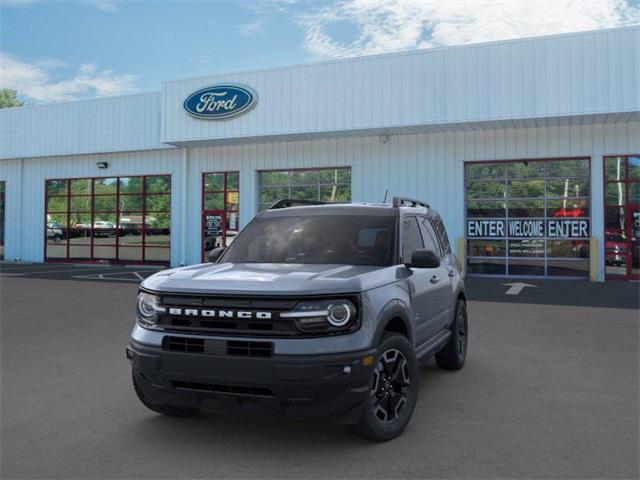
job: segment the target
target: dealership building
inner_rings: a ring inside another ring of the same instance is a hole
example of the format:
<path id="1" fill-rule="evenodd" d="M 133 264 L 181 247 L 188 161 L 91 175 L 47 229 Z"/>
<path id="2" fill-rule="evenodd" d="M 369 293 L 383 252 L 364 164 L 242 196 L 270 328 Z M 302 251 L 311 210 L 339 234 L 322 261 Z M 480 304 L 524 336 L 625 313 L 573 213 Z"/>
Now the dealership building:
<path id="1" fill-rule="evenodd" d="M 99 262 L 177 265 L 200 263 L 206 250 L 226 244 L 260 211 L 281 198 L 333 201 L 379 202 L 397 195 L 425 200 L 439 211 L 469 275 L 633 280 L 640 278 L 640 27 L 625 28 L 396 53 L 261 70 L 223 73 L 165 82 L 157 92 L 0 110 L 0 202 L 2 251 L 5 261 Z"/>

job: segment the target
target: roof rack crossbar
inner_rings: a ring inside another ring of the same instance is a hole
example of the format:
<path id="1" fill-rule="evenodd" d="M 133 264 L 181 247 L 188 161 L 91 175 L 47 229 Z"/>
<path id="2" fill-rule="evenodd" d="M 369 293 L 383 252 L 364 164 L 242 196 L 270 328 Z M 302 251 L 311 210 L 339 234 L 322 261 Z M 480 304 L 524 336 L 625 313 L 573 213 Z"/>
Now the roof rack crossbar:
<path id="1" fill-rule="evenodd" d="M 402 197 L 393 197 L 393 207 L 401 207 L 405 206 L 412 207 L 418 207 L 420 206 L 429 209 L 430 205 L 425 202 L 414 199 Z"/>
<path id="2" fill-rule="evenodd" d="M 331 202 L 318 201 L 314 200 L 296 199 L 280 199 L 270 206 L 268 210 L 287 208 L 296 206 L 313 205 L 324 205 L 331 204 Z"/>

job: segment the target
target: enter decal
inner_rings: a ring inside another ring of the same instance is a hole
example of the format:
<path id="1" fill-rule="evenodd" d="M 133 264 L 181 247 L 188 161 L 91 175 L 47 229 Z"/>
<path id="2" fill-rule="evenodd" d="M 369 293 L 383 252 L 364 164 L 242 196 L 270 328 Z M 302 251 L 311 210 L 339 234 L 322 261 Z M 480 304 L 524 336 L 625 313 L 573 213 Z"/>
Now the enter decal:
<path id="1" fill-rule="evenodd" d="M 550 238 L 589 238 L 590 234 L 589 219 L 511 219 L 507 221 L 502 219 L 476 219 L 472 220 L 467 220 L 467 238 L 541 238 L 545 237 Z"/>

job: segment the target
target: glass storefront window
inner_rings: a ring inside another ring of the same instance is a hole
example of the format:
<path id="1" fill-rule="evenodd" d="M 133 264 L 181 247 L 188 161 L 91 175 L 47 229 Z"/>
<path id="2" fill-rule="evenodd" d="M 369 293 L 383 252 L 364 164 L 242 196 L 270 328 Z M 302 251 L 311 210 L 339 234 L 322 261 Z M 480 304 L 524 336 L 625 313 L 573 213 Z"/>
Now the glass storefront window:
<path id="1" fill-rule="evenodd" d="M 467 204 L 467 216 L 470 218 L 474 217 L 481 218 L 504 217 L 506 214 L 506 203 L 503 201 L 492 201 L 470 200 Z"/>
<path id="2" fill-rule="evenodd" d="M 585 261 L 588 268 L 590 227 L 590 176 L 589 159 L 555 159 L 551 160 L 513 161 L 486 163 L 466 163 L 465 170 L 468 272 L 472 274 L 530 276 L 588 276 L 588 269 L 583 268 Z"/>
<path id="3" fill-rule="evenodd" d="M 259 172 L 259 211 L 264 210 L 277 201 L 284 198 L 290 198 L 331 202 L 349 202 L 351 198 L 351 168 L 333 168 L 281 171 L 265 171 Z"/>
<path id="4" fill-rule="evenodd" d="M 166 263 L 170 256 L 170 220 L 171 200 L 170 193 L 171 177 L 167 175 L 78 179 L 54 179 L 46 181 L 46 259 L 68 259 L 106 261 L 122 261 Z M 156 251 L 161 249 L 166 250 L 162 256 Z"/>
<path id="5" fill-rule="evenodd" d="M 545 204 L 544 200 L 511 200 L 507 202 L 509 218 L 521 218 L 544 217 L 545 208 Z"/>
<path id="6" fill-rule="evenodd" d="M 605 194 L 604 229 L 605 242 L 604 246 L 605 266 L 606 278 L 613 278 L 635 280 L 640 279 L 640 182 L 640 156 L 636 155 L 604 157 L 604 190 Z"/>
<path id="7" fill-rule="evenodd" d="M 544 178 L 545 174 L 545 163 L 536 161 L 526 161 L 524 162 L 514 162 L 506 164 L 507 174 L 508 178 Z"/>

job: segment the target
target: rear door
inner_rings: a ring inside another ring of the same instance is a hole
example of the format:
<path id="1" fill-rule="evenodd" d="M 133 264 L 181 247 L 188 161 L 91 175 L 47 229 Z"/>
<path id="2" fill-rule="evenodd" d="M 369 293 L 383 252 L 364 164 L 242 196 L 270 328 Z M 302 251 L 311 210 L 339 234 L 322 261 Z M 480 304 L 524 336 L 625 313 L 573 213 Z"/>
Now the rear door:
<path id="1" fill-rule="evenodd" d="M 412 310 L 416 333 L 416 345 L 421 346 L 439 331 L 437 323 L 439 317 L 438 294 L 439 287 L 438 282 L 438 269 L 410 268 L 411 272 L 407 279 L 407 284 L 409 288 L 412 302 Z M 413 216 L 404 216 L 402 220 L 402 260 L 403 264 L 410 264 L 413 251 L 425 248 L 417 217 Z"/>
<path id="2" fill-rule="evenodd" d="M 425 248 L 433 251 L 440 257 L 441 261 L 440 266 L 433 271 L 436 278 L 432 277 L 431 281 L 434 287 L 434 303 L 435 317 L 433 322 L 437 332 L 447 327 L 451 319 L 451 313 L 453 293 L 453 282 L 451 273 L 453 269 L 450 263 L 451 259 L 449 254 L 448 241 L 446 245 L 440 240 L 440 236 L 436 232 L 435 226 L 429 217 L 420 217 L 419 221 L 421 232 L 424 238 Z"/>

